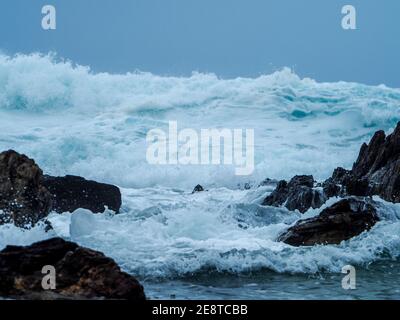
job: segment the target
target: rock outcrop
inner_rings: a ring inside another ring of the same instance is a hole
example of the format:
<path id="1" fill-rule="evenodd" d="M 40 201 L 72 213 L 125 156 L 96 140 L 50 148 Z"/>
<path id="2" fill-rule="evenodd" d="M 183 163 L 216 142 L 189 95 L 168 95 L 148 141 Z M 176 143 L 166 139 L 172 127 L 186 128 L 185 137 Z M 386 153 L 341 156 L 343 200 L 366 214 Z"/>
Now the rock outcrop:
<path id="1" fill-rule="evenodd" d="M 48 216 L 50 211 L 55 211 L 59 213 L 68 212 L 72 212 L 79 208 L 87 209 L 95 213 L 103 213 L 107 208 L 118 213 L 120 209 L 122 200 L 119 188 L 115 186 L 87 180 L 78 176 L 55 177 L 44 175 L 42 171 L 36 163 L 31 159 L 12 150 L 0 153 L 0 224 L 13 223 L 17 226 L 27 228 L 31 227 Z"/>
<path id="2" fill-rule="evenodd" d="M 96 251 L 81 247 L 74 243 L 65 241 L 60 238 L 54 238 L 25 247 L 15 246 L 9 246 L 0 252 L 0 297 L 18 299 L 119 299 L 141 301 L 146 300 L 143 288 L 135 278 L 121 271 L 117 264 L 111 259 Z M 43 266 L 52 266 L 56 269 L 55 280 L 56 288 L 52 290 L 45 290 L 42 286 L 43 277 L 42 270 Z"/>
<path id="3" fill-rule="evenodd" d="M 17 226 L 21 227 L 32 226 L 39 221 L 48 215 L 52 206 L 52 196 L 48 190 L 44 187 L 41 181 L 43 175 L 42 171 L 33 160 L 24 155 L 21 155 L 14 151 L 10 150 L 0 154 L 0 224 L 9 223 L 13 223 Z"/>
<path id="4" fill-rule="evenodd" d="M 266 197 L 262 204 L 262 205 L 278 207 L 284 205 L 290 211 L 299 210 L 302 214 L 311 208 L 318 208 L 324 204 L 327 198 L 318 190 L 314 188 L 314 180 L 313 176 L 296 176 L 288 182 L 284 180 L 280 181 L 274 191 L 270 195 Z"/>
<path id="5" fill-rule="evenodd" d="M 313 188 L 314 180 L 312 176 L 296 176 L 289 183 L 285 181 L 280 181 L 276 189 L 264 200 L 263 205 L 276 206 L 280 206 L 284 205 L 287 209 L 292 211 L 296 209 L 303 213 L 310 208 L 318 208 L 324 204 L 326 200 L 332 197 L 342 197 L 351 196 L 366 197 L 377 195 L 387 201 L 396 203 L 400 202 L 400 122 L 393 133 L 387 136 L 385 135 L 384 131 L 377 131 L 374 135 L 369 144 L 364 143 L 361 148 L 358 157 L 351 170 L 340 168 L 335 169 L 331 177 L 321 184 L 322 192 Z"/>
<path id="6" fill-rule="evenodd" d="M 69 176 L 61 177 L 43 176 L 42 183 L 53 196 L 53 201 L 52 210 L 53 210 L 59 213 L 68 212 L 72 212 L 79 208 L 87 209 L 94 213 L 103 213 L 107 208 L 118 213 L 120 209 L 122 200 L 120 191 L 118 187 L 112 185 L 100 183 L 94 181 L 90 181 L 80 177 L 68 175 Z"/>
<path id="7" fill-rule="evenodd" d="M 318 244 L 337 244 L 358 235 L 364 231 L 369 230 L 378 220 L 374 203 L 369 197 L 376 195 L 387 201 L 396 203 L 400 202 L 400 122 L 393 133 L 387 136 L 383 130 L 375 133 L 369 144 L 364 143 L 361 148 L 358 157 L 351 170 L 340 168 L 335 169 L 331 177 L 321 184 L 322 192 L 317 194 L 313 186 L 313 180 L 311 176 L 297 176 L 289 182 L 281 181 L 275 190 L 264 201 L 264 205 L 280 206 L 284 205 L 289 210 L 297 210 L 304 212 L 311 208 L 317 208 L 321 206 L 331 197 L 352 197 L 340 201 L 334 205 L 322 211 L 320 215 L 311 219 L 302 220 L 279 237 L 278 241 L 282 241 L 294 246 L 306 246 Z"/>
<path id="8" fill-rule="evenodd" d="M 385 200 L 396 203 L 400 202 L 400 122 L 393 133 L 386 137 L 385 133 L 381 131 L 376 132 L 369 144 L 363 144 L 360 150 L 358 158 L 354 164 L 352 170 L 346 170 L 342 168 L 337 168 L 331 177 L 324 184 L 336 186 L 336 195 L 372 196 L 377 195 Z"/>
<path id="9" fill-rule="evenodd" d="M 343 241 L 359 235 L 363 232 L 368 230 L 376 224 L 379 220 L 372 201 L 356 198 L 348 198 L 340 201 L 328 208 L 322 211 L 319 216 L 312 218 L 298 221 L 294 226 L 290 228 L 278 238 L 278 241 L 282 241 L 293 246 L 306 246 L 332 244 L 338 244 Z"/>

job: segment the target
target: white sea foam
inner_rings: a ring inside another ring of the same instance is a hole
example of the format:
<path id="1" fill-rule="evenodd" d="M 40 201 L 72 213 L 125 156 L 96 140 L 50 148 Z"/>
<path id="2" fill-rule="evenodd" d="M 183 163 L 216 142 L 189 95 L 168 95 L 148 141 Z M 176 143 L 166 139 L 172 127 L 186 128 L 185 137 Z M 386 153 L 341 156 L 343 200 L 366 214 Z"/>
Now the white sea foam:
<path id="1" fill-rule="evenodd" d="M 45 172 L 56 175 L 75 174 L 121 186 L 123 191 L 122 215 L 93 215 L 79 209 L 75 214 L 50 215 L 55 230 L 46 235 L 42 225 L 27 232 L 8 225 L 0 227 L 0 249 L 8 244 L 27 244 L 56 235 L 102 251 L 115 259 L 127 270 L 145 276 L 171 276 L 197 272 L 205 268 L 236 272 L 266 268 L 281 272 L 298 272 L 313 273 L 323 270 L 338 272 L 344 264 L 366 264 L 386 257 L 397 258 L 400 251 L 400 206 L 383 202 L 379 214 L 385 219 L 370 231 L 338 246 L 295 248 L 274 241 L 280 232 L 300 218 L 299 214 L 290 214 L 285 209 L 265 208 L 258 205 L 269 189 L 265 187 L 243 190 L 237 186 L 246 182 L 256 184 L 266 178 L 289 178 L 296 174 L 312 174 L 318 179 L 324 179 L 338 166 L 351 167 L 361 145 L 378 129 L 391 130 L 400 118 L 400 90 L 382 86 L 374 87 L 353 83 L 319 83 L 310 79 L 302 79 L 288 69 L 255 78 L 220 79 L 216 75 L 195 73 L 190 77 L 162 77 L 146 73 L 134 73 L 122 75 L 96 74 L 87 68 L 60 61 L 52 56 L 22 55 L 11 57 L 2 55 L 0 61 L 0 150 L 13 148 L 35 158 Z M 183 128 L 251 128 L 255 130 L 256 170 L 252 176 L 244 178 L 235 176 L 233 167 L 215 166 L 152 166 L 146 163 L 146 132 L 155 127 L 167 127 L 169 120 L 175 120 Z M 199 182 L 210 191 L 193 195 L 190 191 Z M 305 218 L 318 214 L 320 210 L 309 210 Z"/>
<path id="2" fill-rule="evenodd" d="M 112 257 L 127 271 L 143 277 L 177 277 L 198 272 L 205 269 L 236 273 L 259 270 L 266 268 L 279 272 L 300 273 L 339 272 L 344 265 L 349 264 L 367 266 L 372 262 L 384 259 L 397 259 L 400 254 L 400 222 L 393 211 L 398 212 L 398 205 L 393 205 L 380 200 L 382 204 L 381 212 L 387 206 L 389 214 L 381 214 L 382 220 L 371 231 L 336 246 L 320 246 L 305 248 L 297 248 L 275 241 L 278 235 L 299 218 L 301 214 L 291 213 L 281 208 L 264 208 L 258 205 L 256 201 L 249 201 L 258 191 L 234 191 L 223 188 L 210 190 L 209 192 L 194 195 L 177 190 L 173 191 L 167 188 L 123 189 L 125 207 L 122 214 L 114 216 L 111 212 L 101 215 L 94 215 L 81 208 L 72 214 L 52 214 L 49 219 L 55 229 L 49 234 L 45 234 L 43 226 L 39 226 L 30 231 L 23 231 L 9 225 L 0 227 L 0 249 L 7 244 L 24 245 L 54 236 L 59 236 L 79 243 L 84 246 L 99 250 Z M 317 215 L 323 208 L 316 210 L 310 210 L 305 217 Z M 338 200 L 331 199 L 328 205 Z"/>

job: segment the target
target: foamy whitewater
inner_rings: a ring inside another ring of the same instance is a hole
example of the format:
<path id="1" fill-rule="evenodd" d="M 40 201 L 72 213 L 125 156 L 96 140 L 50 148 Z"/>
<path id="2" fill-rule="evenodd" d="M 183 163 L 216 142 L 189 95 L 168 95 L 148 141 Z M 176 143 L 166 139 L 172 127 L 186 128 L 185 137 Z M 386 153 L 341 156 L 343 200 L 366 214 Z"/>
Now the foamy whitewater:
<path id="1" fill-rule="evenodd" d="M 57 59 L 53 56 L 29 55 L 8 56 L 0 55 L 0 150 L 13 149 L 35 159 L 45 172 L 54 175 L 71 174 L 118 185 L 123 192 L 123 205 L 121 214 L 94 215 L 84 210 L 59 215 L 52 212 L 50 220 L 55 230 L 46 234 L 40 225 L 26 232 L 11 225 L 0 226 L 0 249 L 10 244 L 25 245 L 57 235 L 100 251 L 115 259 L 124 270 L 138 277 L 144 285 L 147 295 L 152 298 L 347 298 L 400 298 L 399 258 L 400 254 L 400 205 L 387 203 L 378 198 L 382 220 L 369 232 L 336 246 L 319 246 L 308 248 L 296 248 L 274 241 L 278 235 L 302 216 L 280 208 L 261 207 L 260 203 L 273 187 L 257 187 L 264 178 L 288 179 L 297 174 L 313 174 L 317 180 L 324 180 L 339 166 L 351 168 L 362 143 L 368 141 L 376 130 L 382 129 L 389 133 L 400 119 L 400 90 L 381 85 L 373 87 L 355 83 L 319 83 L 311 79 L 303 79 L 288 69 L 254 78 L 221 79 L 213 74 L 194 73 L 189 77 L 164 77 L 146 73 L 113 74 L 92 72 L 87 68 Z M 251 177 L 235 177 L 234 166 L 157 166 L 146 164 L 146 133 L 153 128 L 166 129 L 170 120 L 178 122 L 179 129 L 226 128 L 255 129 L 255 171 Z M 347 294 L 341 288 L 341 268 L 348 263 L 360 268 L 360 279 L 377 279 L 373 295 L 367 289 Z M 314 216 L 337 199 L 331 199 L 322 209 L 308 211 L 302 218 Z M 209 191 L 192 195 L 193 186 L 201 184 Z M 252 187 L 248 190 L 243 186 L 247 183 Z"/>

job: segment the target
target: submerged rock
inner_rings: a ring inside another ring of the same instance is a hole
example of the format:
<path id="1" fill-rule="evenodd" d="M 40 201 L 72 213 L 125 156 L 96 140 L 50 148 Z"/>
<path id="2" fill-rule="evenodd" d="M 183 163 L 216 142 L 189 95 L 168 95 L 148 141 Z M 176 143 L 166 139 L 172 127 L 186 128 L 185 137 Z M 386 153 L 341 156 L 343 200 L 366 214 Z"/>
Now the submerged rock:
<path id="1" fill-rule="evenodd" d="M 0 296 L 15 299 L 124 299 L 140 301 L 145 300 L 143 288 L 135 278 L 121 271 L 117 264 L 111 259 L 96 251 L 81 247 L 74 243 L 65 241 L 60 238 L 54 238 L 25 247 L 15 246 L 9 246 L 0 252 Z M 43 277 L 42 270 L 43 266 L 54 266 L 56 273 L 56 290 L 44 290 L 42 286 Z"/>
<path id="2" fill-rule="evenodd" d="M 14 151 L 10 150 L 0 154 L 0 224 L 9 223 L 13 223 L 19 227 L 32 226 L 42 219 L 47 216 L 51 209 L 52 203 L 52 197 L 49 191 L 41 184 L 41 179 L 43 175 L 42 171 L 36 163 L 31 159 Z"/>
<path id="3" fill-rule="evenodd" d="M 373 202 L 356 198 L 348 198 L 340 201 L 330 207 L 323 210 L 319 216 L 297 222 L 294 226 L 290 228 L 278 238 L 278 241 L 282 241 L 293 246 L 310 246 L 320 244 L 338 244 L 345 240 L 352 238 L 373 227 L 379 220 Z"/>
<path id="4" fill-rule="evenodd" d="M 201 185 L 197 185 L 192 192 L 192 194 L 205 191 L 203 187 Z"/>
<path id="5" fill-rule="evenodd" d="M 260 187 L 265 186 L 278 186 L 276 185 L 280 182 L 279 181 L 274 179 L 268 178 L 264 179 L 258 186 Z"/>
<path id="6" fill-rule="evenodd" d="M 68 175 L 64 177 L 60 177 L 44 176 L 42 180 L 43 185 L 46 187 L 53 196 L 53 204 L 52 209 L 58 213 L 69 212 L 73 212 L 80 208 L 89 210 L 94 213 L 103 213 L 107 208 L 116 212 L 119 212 L 122 203 L 120 191 L 118 187 L 111 185 L 87 180 L 81 177 Z"/>
<path id="7" fill-rule="evenodd" d="M 314 188 L 314 180 L 313 176 L 304 176 L 296 176 L 291 179 L 289 183 L 283 180 L 279 182 L 275 190 L 268 196 L 267 196 L 262 205 L 273 206 L 278 207 L 284 205 L 290 211 L 299 210 L 302 214 L 311 208 L 319 208 L 326 200 L 323 194 L 318 190 Z"/>

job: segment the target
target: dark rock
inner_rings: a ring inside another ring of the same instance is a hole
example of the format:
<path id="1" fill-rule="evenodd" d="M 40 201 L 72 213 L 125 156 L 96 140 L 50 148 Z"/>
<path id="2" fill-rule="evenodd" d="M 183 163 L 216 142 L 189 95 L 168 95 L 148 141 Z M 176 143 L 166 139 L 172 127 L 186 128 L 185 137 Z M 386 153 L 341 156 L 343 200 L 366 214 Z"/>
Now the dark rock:
<path id="1" fill-rule="evenodd" d="M 275 206 L 277 207 L 283 205 L 287 199 L 289 191 L 287 181 L 283 180 L 282 180 L 280 181 L 279 181 L 276 188 L 270 195 L 266 197 L 262 205 Z"/>
<path id="2" fill-rule="evenodd" d="M 366 175 L 371 174 L 384 166 L 392 155 L 396 152 L 391 144 L 392 144 L 390 140 L 392 140 L 389 136 L 386 142 L 386 136 L 384 131 L 377 131 L 374 135 L 369 144 L 363 144 L 360 150 L 359 156 L 352 169 L 352 174 L 356 177 L 360 178 Z M 395 134 L 394 138 L 398 138 Z"/>
<path id="3" fill-rule="evenodd" d="M 311 208 L 319 208 L 326 200 L 324 195 L 317 190 L 313 188 L 314 184 L 313 176 L 296 176 L 291 179 L 289 183 L 283 180 L 279 182 L 275 190 L 268 196 L 267 196 L 262 205 L 273 206 L 278 207 L 284 205 L 290 211 L 299 210 L 302 214 Z"/>
<path id="4" fill-rule="evenodd" d="M 263 180 L 258 186 L 258 187 L 267 186 L 278 186 L 276 185 L 280 182 L 279 181 L 274 179 L 267 178 Z"/>
<path id="5" fill-rule="evenodd" d="M 343 168 L 339 167 L 340 168 L 335 169 L 332 176 L 332 182 L 333 182 L 340 185 L 346 185 L 352 178 L 352 172 Z"/>
<path id="6" fill-rule="evenodd" d="M 0 224 L 9 223 L 13 223 L 17 226 L 22 227 L 32 226 L 40 220 L 48 215 L 51 209 L 52 199 L 51 195 L 45 187 L 41 184 L 41 180 L 43 173 L 36 163 L 31 159 L 14 151 L 10 150 L 0 154 L 0 212 Z"/>
<path id="7" fill-rule="evenodd" d="M 203 187 L 201 185 L 197 185 L 192 192 L 192 194 L 205 191 Z"/>
<path id="8" fill-rule="evenodd" d="M 19 227 L 31 227 L 41 220 L 47 217 L 50 211 L 53 210 L 59 213 L 68 212 L 72 212 L 79 208 L 87 209 L 95 213 L 105 212 L 106 207 L 118 213 L 121 206 L 121 194 L 119 188 L 115 186 L 86 180 L 84 178 L 72 176 L 58 177 L 44 176 L 42 171 L 36 163 L 31 159 L 14 151 L 10 150 L 0 154 L 0 224 L 9 223 L 13 223 Z"/>
<path id="9" fill-rule="evenodd" d="M 400 202 L 400 122 L 393 133 L 386 137 L 384 132 L 380 131 L 376 133 L 369 144 L 362 147 L 358 158 L 352 169 L 353 175 L 360 180 L 365 180 L 369 185 L 367 192 L 368 195 L 378 195 L 385 200 L 393 202 Z"/>
<path id="10" fill-rule="evenodd" d="M 340 195 L 342 188 L 334 182 L 326 180 L 322 185 L 323 189 L 323 193 L 326 197 L 327 198 L 335 197 Z"/>
<path id="11" fill-rule="evenodd" d="M 303 214 L 311 208 L 315 209 L 320 207 L 324 204 L 326 200 L 323 194 L 316 190 L 302 186 L 296 192 L 289 194 L 289 196 L 285 206 L 290 211 L 298 210 Z"/>
<path id="12" fill-rule="evenodd" d="M 342 168 L 336 168 L 331 178 L 327 179 L 323 184 L 323 188 L 325 196 L 328 198 L 336 196 L 341 196 L 343 197 L 348 195 L 359 196 L 364 196 L 368 195 L 369 183 L 367 179 L 359 179 L 354 177 L 352 171 L 346 170 Z"/>
<path id="13" fill-rule="evenodd" d="M 37 243 L 27 247 L 9 246 L 0 252 L 0 296 L 4 298 L 25 299 L 124 299 L 140 301 L 145 300 L 143 288 L 135 278 L 121 271 L 117 264 L 111 259 L 99 252 L 81 247 L 74 243 L 65 241 L 59 237 L 49 240 Z M 44 276 L 41 271 L 43 267 L 50 265 L 56 269 L 56 290 L 44 290 L 41 284 Z"/>
<path id="14" fill-rule="evenodd" d="M 333 183 L 341 187 L 339 194 L 345 195 L 366 196 L 378 195 L 385 200 L 393 202 L 400 202 L 400 122 L 393 133 L 387 136 L 382 130 L 375 133 L 369 144 L 362 144 L 358 158 L 350 171 L 340 168 L 336 169 L 332 177 L 325 182 L 328 185 Z"/>
<path id="15" fill-rule="evenodd" d="M 244 188 L 244 190 L 250 190 L 252 187 L 253 186 L 249 183 L 245 183 Z"/>
<path id="16" fill-rule="evenodd" d="M 309 219 L 299 221 L 278 238 L 278 241 L 282 241 L 293 246 L 310 246 L 320 244 L 338 244 L 345 240 L 352 238 L 373 227 L 379 220 L 372 202 L 355 198 L 349 198 L 340 201 L 330 207 L 323 210 L 319 216 Z"/>
<path id="17" fill-rule="evenodd" d="M 289 189 L 294 188 L 298 186 L 302 186 L 306 187 L 311 188 L 314 186 L 314 180 L 313 176 L 309 175 L 299 175 L 301 176 L 296 176 L 291 179 L 288 185 Z"/>
<path id="18" fill-rule="evenodd" d="M 347 195 L 360 196 L 364 196 L 371 195 L 370 189 L 369 182 L 367 178 L 364 178 L 360 179 L 353 179 L 349 180 L 345 186 L 344 193 Z"/>
<path id="19" fill-rule="evenodd" d="M 118 213 L 122 203 L 120 191 L 118 187 L 112 185 L 100 183 L 94 181 L 90 181 L 80 177 L 68 175 L 64 177 L 60 177 L 44 176 L 41 183 L 46 187 L 53 196 L 53 210 L 59 213 L 68 212 L 72 212 L 79 208 L 87 209 L 94 213 L 103 213 L 107 208 Z"/>

